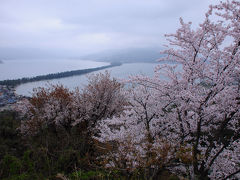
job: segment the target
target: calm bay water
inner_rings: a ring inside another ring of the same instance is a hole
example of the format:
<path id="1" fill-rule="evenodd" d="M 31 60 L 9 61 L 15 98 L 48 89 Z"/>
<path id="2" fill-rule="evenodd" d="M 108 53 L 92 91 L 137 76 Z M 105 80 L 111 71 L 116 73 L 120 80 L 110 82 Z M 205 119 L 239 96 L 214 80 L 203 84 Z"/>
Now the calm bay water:
<path id="1" fill-rule="evenodd" d="M 45 81 L 40 81 L 28 83 L 23 84 L 16 87 L 16 93 L 20 95 L 31 96 L 32 92 L 33 92 L 33 88 L 42 87 L 47 87 L 51 84 L 61 84 L 70 89 L 73 89 L 77 87 L 81 88 L 85 85 L 87 84 L 87 75 L 78 75 L 80 76 L 75 76 L 57 79 Z M 137 75 L 141 74 L 151 76 L 154 74 L 154 69 L 157 64 L 155 63 L 127 63 L 125 64 L 120 65 L 122 66 L 118 66 L 94 72 L 95 73 L 103 72 L 107 70 L 110 72 L 111 76 L 116 78 L 120 80 L 127 79 L 132 75 Z M 108 63 L 99 64 L 99 62 L 96 62 L 95 67 L 98 66 L 105 65 Z M 182 67 L 178 67 L 179 70 Z M 74 70 L 72 69 L 67 69 L 70 70 Z M 69 60 L 68 63 L 70 63 Z"/>
<path id="2" fill-rule="evenodd" d="M 78 87 L 80 88 L 87 84 L 87 76 L 85 75 L 78 75 L 80 76 L 75 76 L 58 79 L 51 80 L 45 81 L 40 81 L 22 84 L 16 88 L 16 93 L 22 95 L 30 96 L 32 92 L 33 88 L 40 87 L 46 87 L 50 85 L 48 84 L 62 84 L 67 87 L 71 89 Z M 120 80 L 122 79 L 126 79 L 130 76 L 133 75 L 142 74 L 146 75 L 151 76 L 154 74 L 154 67 L 157 65 L 154 63 L 130 63 L 126 64 L 122 64 L 121 66 L 118 66 L 106 69 L 110 72 L 111 76 L 116 78 Z M 106 70 L 100 70 L 102 71 L 97 71 L 93 73 L 103 72 Z"/>
<path id="3" fill-rule="evenodd" d="M 43 59 L 33 60 L 29 59 L 31 60 L 7 60 L 0 64 L 0 80 L 12 79 L 16 79 L 26 77 L 33 77 L 39 75 L 45 75 L 47 74 L 61 72 L 75 70 L 83 69 L 92 68 L 108 65 L 109 63 L 104 62 L 100 62 L 80 60 L 64 59 Z"/>

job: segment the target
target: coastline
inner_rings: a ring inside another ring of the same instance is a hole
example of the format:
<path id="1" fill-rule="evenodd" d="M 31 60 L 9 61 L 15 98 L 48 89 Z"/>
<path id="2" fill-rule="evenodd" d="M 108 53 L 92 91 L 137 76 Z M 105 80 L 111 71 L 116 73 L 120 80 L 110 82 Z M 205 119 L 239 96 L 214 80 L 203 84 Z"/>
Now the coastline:
<path id="1" fill-rule="evenodd" d="M 45 75 L 41 75 L 29 78 L 27 77 L 17 79 L 9 80 L 4 80 L 0 81 L 0 85 L 3 85 L 16 87 L 19 85 L 30 82 L 34 82 L 38 81 L 47 80 L 57 79 L 61 78 L 74 76 L 78 75 L 82 75 L 97 71 L 113 67 L 117 66 L 121 66 L 123 64 L 121 63 L 110 63 L 110 65 L 102 66 L 95 68 L 83 69 L 79 70 L 67 71 L 57 73 L 53 73 Z"/>

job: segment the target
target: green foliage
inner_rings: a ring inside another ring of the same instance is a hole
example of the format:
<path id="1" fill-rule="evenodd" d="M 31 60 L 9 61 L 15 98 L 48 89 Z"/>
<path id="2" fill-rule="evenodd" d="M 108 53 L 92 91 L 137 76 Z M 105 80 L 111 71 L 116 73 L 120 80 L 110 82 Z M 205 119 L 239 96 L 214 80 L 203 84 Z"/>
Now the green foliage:
<path id="1" fill-rule="evenodd" d="M 106 170 L 92 170 L 88 171 L 80 170 L 75 171 L 68 176 L 69 179 L 72 180 L 94 180 L 92 179 L 101 180 L 112 179 L 116 180 L 120 180 L 139 179 L 139 177 L 135 176 L 131 178 L 122 174 L 118 171 L 117 170 L 113 170 L 113 171 L 105 169 Z"/>
<path id="2" fill-rule="evenodd" d="M 63 129 L 59 128 L 54 131 L 49 127 L 48 127 L 38 135 L 28 138 L 20 136 L 18 129 L 20 123 L 20 119 L 15 111 L 4 111 L 0 113 L 0 179 L 7 180 L 30 180 L 34 179 L 38 180 L 47 179 L 57 179 L 57 173 L 65 174 L 70 180 L 91 179 L 136 179 L 144 179 L 144 169 L 137 169 L 131 174 L 114 169 L 105 169 L 96 157 L 106 152 L 98 148 L 97 147 L 102 145 L 92 139 L 84 129 L 85 128 L 84 124 L 72 128 L 71 131 L 67 132 Z M 107 150 L 110 151 L 111 147 Z"/>
<path id="3" fill-rule="evenodd" d="M 74 167 L 79 167 L 82 162 L 81 159 L 81 157 L 78 151 L 74 150 L 70 148 L 71 149 L 67 149 L 63 152 L 62 152 L 57 161 L 57 168 L 62 171 L 66 173 L 69 173 L 73 171 Z"/>
<path id="4" fill-rule="evenodd" d="M 80 170 L 78 171 L 73 172 L 70 176 L 69 176 L 71 180 L 82 180 L 97 179 L 103 179 L 105 176 L 106 175 L 101 172 L 95 171 L 89 171 L 85 172 Z"/>
<path id="5" fill-rule="evenodd" d="M 34 168 L 34 164 L 31 158 L 31 156 L 32 152 L 29 150 L 25 152 L 24 153 L 22 161 L 22 164 L 24 168 L 25 169 L 26 169 L 28 173 L 34 173 L 35 169 Z"/>
<path id="6" fill-rule="evenodd" d="M 17 158 L 13 156 L 9 155 L 5 155 L 1 163 L 1 168 L 3 172 L 3 174 L 7 177 L 11 175 L 13 175 L 20 174 L 22 166 L 21 161 Z"/>
<path id="7" fill-rule="evenodd" d="M 167 179 L 169 180 L 180 180 L 180 178 L 178 176 L 174 175 L 170 175 L 171 176 Z"/>
<path id="8" fill-rule="evenodd" d="M 24 153 L 24 147 L 17 129 L 18 128 L 20 124 L 20 120 L 17 113 L 13 111 L 4 111 L 0 112 L 0 159 L 2 158 L 7 154 L 18 155 L 22 154 L 23 151 Z"/>
<path id="9" fill-rule="evenodd" d="M 10 180 L 26 180 L 39 179 L 43 179 L 43 177 L 40 172 L 39 174 L 35 173 L 35 168 L 34 170 L 33 162 L 29 157 L 29 153 L 28 151 L 24 153 L 23 159 L 20 159 L 14 156 L 10 155 L 5 155 L 0 164 L 0 169 L 1 169 L 0 173 L 0 177 L 1 179 Z"/>

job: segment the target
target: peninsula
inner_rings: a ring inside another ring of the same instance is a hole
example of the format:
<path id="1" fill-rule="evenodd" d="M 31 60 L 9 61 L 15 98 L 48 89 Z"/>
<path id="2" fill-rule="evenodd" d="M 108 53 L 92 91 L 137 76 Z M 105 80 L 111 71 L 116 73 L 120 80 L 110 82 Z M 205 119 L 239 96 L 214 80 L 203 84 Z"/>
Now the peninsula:
<path id="1" fill-rule="evenodd" d="M 16 79 L 10 80 L 6 80 L 0 81 L 0 85 L 14 86 L 15 87 L 18 85 L 25 83 L 38 81 L 45 80 L 49 80 L 56 79 L 73 76 L 80 75 L 82 75 L 96 71 L 97 71 L 109 68 L 116 66 L 119 66 L 123 64 L 115 62 L 108 65 L 95 68 L 84 69 L 78 70 L 68 71 L 56 73 L 49 74 L 45 75 L 41 75 L 33 77 L 27 77 Z"/>

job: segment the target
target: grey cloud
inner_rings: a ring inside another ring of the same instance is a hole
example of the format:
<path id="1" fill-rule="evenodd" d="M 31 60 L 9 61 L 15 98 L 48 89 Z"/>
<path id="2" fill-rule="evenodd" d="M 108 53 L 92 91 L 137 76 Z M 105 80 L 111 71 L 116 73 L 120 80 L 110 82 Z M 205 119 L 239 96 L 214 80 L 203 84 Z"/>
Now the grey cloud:
<path id="1" fill-rule="evenodd" d="M 0 48 L 15 48 L 27 49 L 31 48 L 45 50 L 49 52 L 55 52 L 59 51 L 68 53 L 83 54 L 100 51 L 107 49 L 118 49 L 131 47 L 160 46 L 165 42 L 163 34 L 171 32 L 174 32 L 179 25 L 178 20 L 181 15 L 185 20 L 200 23 L 209 4 L 218 2 L 215 0 L 180 0 L 109 0 L 35 0 L 0 0 Z"/>

